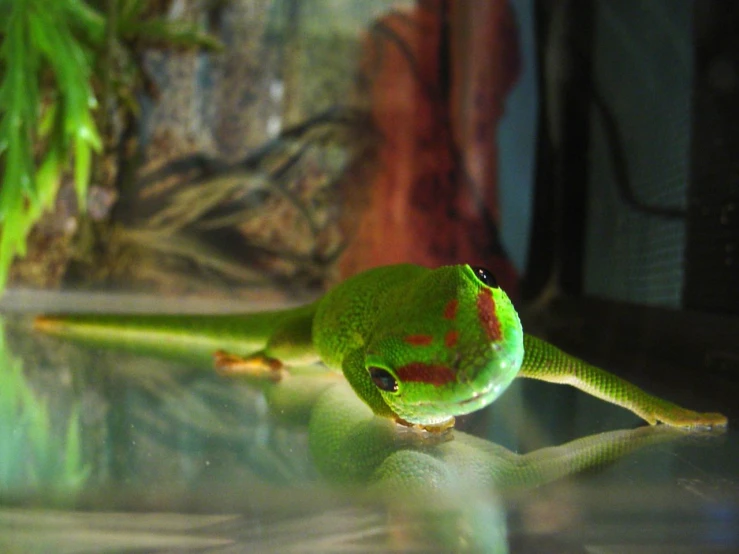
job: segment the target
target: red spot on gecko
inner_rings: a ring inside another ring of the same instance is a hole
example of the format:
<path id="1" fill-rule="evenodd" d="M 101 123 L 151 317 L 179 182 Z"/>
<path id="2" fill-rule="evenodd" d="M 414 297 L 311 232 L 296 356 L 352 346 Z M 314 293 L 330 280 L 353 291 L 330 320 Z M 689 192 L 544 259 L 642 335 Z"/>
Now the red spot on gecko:
<path id="1" fill-rule="evenodd" d="M 397 377 L 404 382 L 420 382 L 436 386 L 441 386 L 456 381 L 456 373 L 449 367 L 416 362 L 400 367 L 396 370 Z"/>
<path id="2" fill-rule="evenodd" d="M 433 336 L 429 335 L 409 335 L 404 338 L 405 342 L 412 345 L 417 346 L 430 345 L 433 341 Z"/>
<path id="3" fill-rule="evenodd" d="M 444 309 L 443 316 L 446 319 L 451 320 L 455 319 L 458 305 L 458 299 L 451 299 L 446 305 Z"/>
<path id="4" fill-rule="evenodd" d="M 457 343 L 459 336 L 459 330 L 451 330 L 446 333 L 444 343 L 447 348 L 453 348 Z"/>
<path id="5" fill-rule="evenodd" d="M 478 317 L 488 337 L 492 341 L 500 341 L 502 337 L 500 322 L 495 313 L 495 305 L 491 290 L 486 288 L 481 290 L 477 298 L 477 303 Z"/>

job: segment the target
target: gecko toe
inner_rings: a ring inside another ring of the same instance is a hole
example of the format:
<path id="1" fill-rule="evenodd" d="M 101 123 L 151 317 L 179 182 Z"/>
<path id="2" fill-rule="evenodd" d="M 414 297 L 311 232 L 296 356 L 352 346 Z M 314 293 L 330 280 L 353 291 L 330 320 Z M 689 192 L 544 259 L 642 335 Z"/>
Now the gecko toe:
<path id="1" fill-rule="evenodd" d="M 659 418 L 667 425 L 689 429 L 708 429 L 721 428 L 728 425 L 728 421 L 727 417 L 719 413 L 701 413 L 688 410 L 681 410 L 677 413 L 670 413 L 669 417 Z"/>

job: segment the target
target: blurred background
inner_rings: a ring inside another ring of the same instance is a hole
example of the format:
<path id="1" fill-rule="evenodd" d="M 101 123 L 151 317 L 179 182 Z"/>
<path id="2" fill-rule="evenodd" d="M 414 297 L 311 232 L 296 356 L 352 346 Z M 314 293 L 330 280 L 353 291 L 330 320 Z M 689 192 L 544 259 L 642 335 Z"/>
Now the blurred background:
<path id="1" fill-rule="evenodd" d="M 16 293 L 4 297 L 5 308 L 44 309 L 42 291 L 144 293 L 162 298 L 243 299 L 260 305 L 301 301 L 364 268 L 407 261 L 430 266 L 464 262 L 488 266 L 520 307 L 531 329 L 604 354 L 638 352 L 681 364 L 697 377 L 704 370 L 734 380 L 739 362 L 739 286 L 735 96 L 739 85 L 734 34 L 739 11 L 730 3 L 710 1 L 481 1 L 357 2 L 277 0 L 60 1 L 47 11 L 39 0 L 0 1 L 3 18 L 0 148 L 1 190 L 0 281 Z"/>
<path id="2" fill-rule="evenodd" d="M 216 379 L 190 367 L 74 347 L 27 334 L 15 319 L 50 310 L 247 310 L 306 301 L 350 275 L 374 266 L 404 262 L 433 266 L 462 262 L 489 267 L 518 306 L 526 329 L 678 403 L 739 417 L 739 36 L 739 4 L 717 0 L 86 0 L 0 0 L 0 288 L 9 331 L 0 346 L 0 497 L 10 506 L 48 506 L 216 513 L 221 500 L 234 510 L 250 506 L 247 541 L 261 540 L 264 551 L 277 547 L 260 533 L 273 512 L 292 517 L 293 497 L 283 484 L 316 477 L 307 455 L 292 455 L 308 439 L 263 421 L 269 407 L 260 391 L 224 388 Z M 463 427 L 520 452 L 634 422 L 607 410 L 594 419 L 597 402 L 568 389 L 556 391 L 518 383 L 493 409 L 510 417 L 473 416 Z M 664 451 L 658 461 L 643 458 L 643 483 L 675 483 L 674 468 L 700 467 L 679 486 L 709 500 L 717 489 L 738 490 L 730 468 L 737 444 L 733 434 L 714 462 L 683 460 Z M 551 502 L 526 504 L 519 521 L 553 521 L 543 532 L 573 529 L 553 515 L 573 491 Z M 736 521 L 736 499 L 700 505 L 713 536 L 737 538 L 716 522 Z M 233 495 L 232 484 L 244 479 L 253 498 L 273 501 L 266 512 Z M 35 518 L 0 509 L 0 546 L 4 533 Z M 373 527 L 382 512 L 341 513 L 336 521 Z M 664 509 L 673 499 L 657 491 L 641 513 Z M 609 494 L 631 484 L 626 472 L 607 482 Z M 133 522 L 114 532 L 128 540 L 147 523 Z M 229 518 L 208 520 L 230 537 L 237 525 Z M 159 521 L 171 536 L 194 522 Z M 323 507 L 337 503 L 330 493 L 307 494 Z M 676 527 L 697 517 L 689 510 L 672 519 Z M 556 551 L 540 545 L 527 543 L 520 551 Z M 527 407 L 545 408 L 538 418 L 529 419 Z M 671 534 L 649 535 L 652 547 Z M 204 466 L 218 457 L 222 473 Z M 113 548 L 93 541 L 90 552 Z M 188 534 L 187 549 L 201 544 Z M 86 529 L 101 522 L 74 521 Z M 46 530 L 64 524 L 53 517 Z"/>

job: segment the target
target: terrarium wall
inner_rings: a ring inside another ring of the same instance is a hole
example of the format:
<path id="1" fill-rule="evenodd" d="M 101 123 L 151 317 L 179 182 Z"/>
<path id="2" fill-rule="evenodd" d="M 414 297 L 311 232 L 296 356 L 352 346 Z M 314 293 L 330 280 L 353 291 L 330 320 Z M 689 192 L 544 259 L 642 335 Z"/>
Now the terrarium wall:
<path id="1" fill-rule="evenodd" d="M 474 3 L 446 1 L 232 0 L 225 2 L 176 0 L 166 4 L 167 18 L 195 23 L 223 43 L 221 52 L 186 49 L 142 49 L 140 61 L 145 76 L 133 97 L 138 107 L 128 126 L 109 125 L 107 155 L 98 159 L 98 181 L 91 186 L 92 211 L 79 220 L 63 187 L 56 212 L 30 250 L 51 261 L 57 251 L 56 273 L 62 286 L 225 295 L 234 295 L 257 286 L 274 285 L 295 292 L 315 290 L 369 267 L 406 261 L 431 266 L 460 262 L 485 265 L 495 271 L 503 286 L 515 294 L 518 276 L 500 241 L 497 130 L 520 69 L 517 22 L 509 3 L 487 0 Z M 51 244 L 62 239 L 75 245 L 68 257 Z M 23 271 L 15 270 L 15 285 L 32 282 Z"/>

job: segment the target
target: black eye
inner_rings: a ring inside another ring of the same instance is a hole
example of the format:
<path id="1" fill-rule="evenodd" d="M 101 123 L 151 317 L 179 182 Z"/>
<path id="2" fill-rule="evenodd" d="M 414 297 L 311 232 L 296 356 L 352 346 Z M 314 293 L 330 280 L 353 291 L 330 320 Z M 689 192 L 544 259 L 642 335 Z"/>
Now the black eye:
<path id="1" fill-rule="evenodd" d="M 387 370 L 376 367 L 370 367 L 368 370 L 371 378 L 375 385 L 380 389 L 387 392 L 397 392 L 398 388 L 396 380 Z"/>
<path id="2" fill-rule="evenodd" d="M 482 267 L 476 266 L 478 267 L 471 267 L 471 268 L 479 280 L 484 284 L 492 288 L 498 288 L 498 284 L 496 279 L 492 272 Z"/>

